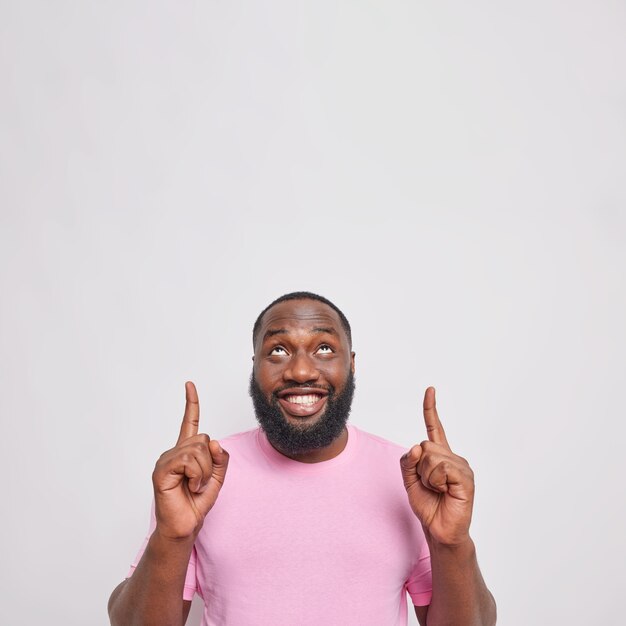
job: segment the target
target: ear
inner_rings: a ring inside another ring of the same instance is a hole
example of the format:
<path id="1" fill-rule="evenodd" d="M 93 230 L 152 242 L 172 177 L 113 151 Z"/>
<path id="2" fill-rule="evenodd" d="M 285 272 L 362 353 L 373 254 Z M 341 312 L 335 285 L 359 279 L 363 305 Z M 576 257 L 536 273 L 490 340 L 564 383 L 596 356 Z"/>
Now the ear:
<path id="1" fill-rule="evenodd" d="M 353 350 L 351 353 L 351 370 L 354 375 L 355 372 L 355 353 Z"/>

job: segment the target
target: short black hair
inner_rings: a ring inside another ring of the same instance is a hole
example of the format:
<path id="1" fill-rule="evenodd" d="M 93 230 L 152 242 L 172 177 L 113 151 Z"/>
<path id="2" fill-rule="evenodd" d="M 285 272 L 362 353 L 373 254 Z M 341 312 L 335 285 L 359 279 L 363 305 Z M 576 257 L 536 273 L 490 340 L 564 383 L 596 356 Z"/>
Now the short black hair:
<path id="1" fill-rule="evenodd" d="M 275 305 L 285 301 L 294 300 L 313 300 L 321 302 L 327 305 L 337 313 L 340 319 L 343 328 L 347 336 L 350 349 L 352 346 L 351 327 L 346 317 L 343 313 L 336 305 L 326 298 L 317 294 L 305 291 L 298 291 L 285 294 L 276 299 L 263 309 L 257 318 L 254 324 L 252 338 L 254 347 L 264 314 Z"/>

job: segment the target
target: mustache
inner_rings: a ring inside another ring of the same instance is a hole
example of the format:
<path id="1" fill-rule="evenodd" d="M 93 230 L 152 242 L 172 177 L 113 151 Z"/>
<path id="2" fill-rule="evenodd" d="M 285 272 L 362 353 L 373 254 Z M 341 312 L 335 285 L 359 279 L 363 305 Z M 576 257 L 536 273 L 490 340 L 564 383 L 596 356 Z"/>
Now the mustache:
<path id="1" fill-rule="evenodd" d="M 326 392 L 330 395 L 334 394 L 335 389 L 332 385 L 308 384 L 287 384 L 280 387 L 272 392 L 272 396 L 275 397 L 279 394 L 286 390 L 299 389 L 301 388 L 306 389 L 318 389 Z"/>

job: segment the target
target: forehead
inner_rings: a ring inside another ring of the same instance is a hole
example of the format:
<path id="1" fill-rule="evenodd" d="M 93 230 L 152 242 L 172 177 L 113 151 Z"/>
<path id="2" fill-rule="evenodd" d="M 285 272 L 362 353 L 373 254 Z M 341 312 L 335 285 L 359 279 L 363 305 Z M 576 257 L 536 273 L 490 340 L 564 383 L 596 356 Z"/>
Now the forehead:
<path id="1" fill-rule="evenodd" d="M 340 336 L 347 339 L 338 314 L 329 306 L 319 301 L 307 299 L 303 300 L 290 300 L 281 302 L 275 305 L 266 312 L 262 319 L 257 340 L 262 341 L 266 333 L 270 330 L 284 329 L 288 331 L 308 331 L 318 327 L 326 327 L 334 329 Z"/>

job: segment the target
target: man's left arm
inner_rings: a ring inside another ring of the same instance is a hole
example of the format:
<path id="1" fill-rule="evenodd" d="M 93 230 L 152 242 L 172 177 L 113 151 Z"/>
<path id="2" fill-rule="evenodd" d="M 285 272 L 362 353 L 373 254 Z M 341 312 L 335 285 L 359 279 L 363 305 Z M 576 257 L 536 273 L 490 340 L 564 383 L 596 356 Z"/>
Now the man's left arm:
<path id="1" fill-rule="evenodd" d="M 433 587 L 432 601 L 427 610 L 423 607 L 416 607 L 417 616 L 423 626 L 493 626 L 496 622 L 496 607 L 494 599 L 485 584 L 478 566 L 474 544 L 469 534 L 474 495 L 474 479 L 472 470 L 466 460 L 454 454 L 450 448 L 436 410 L 434 387 L 428 387 L 424 399 L 424 418 L 429 439 L 412 447 L 401 459 L 401 471 L 411 507 L 421 523 L 430 549 Z"/>

